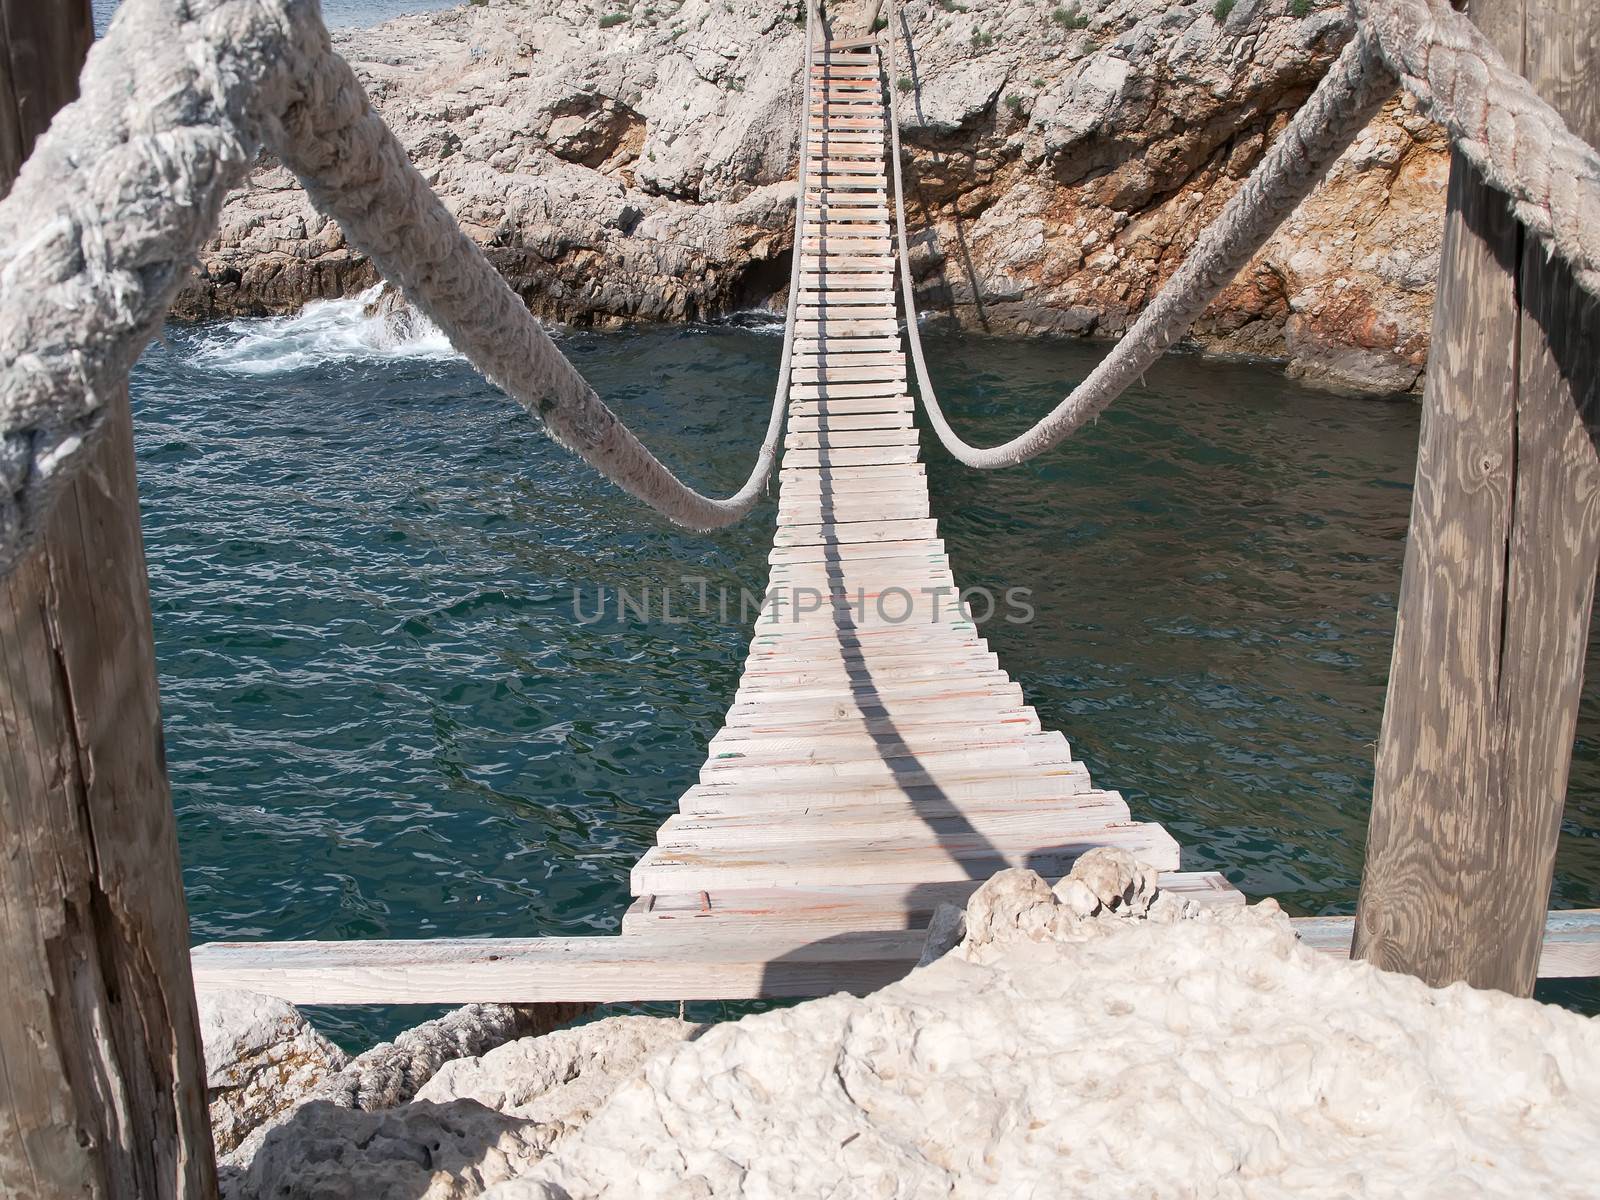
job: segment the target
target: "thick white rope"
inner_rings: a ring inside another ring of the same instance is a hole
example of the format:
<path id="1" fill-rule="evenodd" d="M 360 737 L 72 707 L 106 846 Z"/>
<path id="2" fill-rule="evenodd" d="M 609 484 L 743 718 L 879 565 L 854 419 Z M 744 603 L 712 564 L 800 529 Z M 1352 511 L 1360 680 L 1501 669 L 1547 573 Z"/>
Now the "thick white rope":
<path id="1" fill-rule="evenodd" d="M 1600 151 L 1576 135 L 1515 67 L 1509 65 L 1465 14 L 1455 11 L 1446 0 L 1350 0 L 1355 19 L 1374 39 L 1384 58 L 1424 114 L 1447 130 L 1454 146 L 1493 187 L 1505 195 L 1517 220 L 1570 268 L 1577 284 L 1592 297 L 1600 297 Z"/>
<path id="2" fill-rule="evenodd" d="M 60 112 L 0 207 L 0 572 L 6 571 L 40 528 L 51 502 L 102 426 L 105 406 L 161 323 L 231 189 L 239 184 L 264 143 L 296 173 L 319 208 L 336 218 L 350 241 L 490 379 L 544 420 L 552 435 L 622 487 L 673 520 L 700 530 L 728 525 L 749 512 L 760 499 L 775 463 L 785 417 L 809 161 L 802 141 L 783 357 L 763 447 L 744 487 L 726 499 L 710 499 L 684 484 L 649 452 L 593 392 L 423 180 L 370 104 L 349 66 L 333 52 L 315 0 L 128 0 L 88 59 L 80 99 Z M 814 87 L 809 67 L 820 22 L 808 0 L 801 118 L 809 111 Z"/>
<path id="3" fill-rule="evenodd" d="M 1509 201 L 1518 220 L 1571 267 L 1576 282 L 1593 296 L 1600 296 L 1600 153 L 1572 133 L 1518 72 L 1509 67 L 1471 22 L 1442 0 L 1352 0 L 1357 32 L 1322 82 L 1225 209 L 1202 233 L 1184 262 L 1109 355 L 1058 406 L 1023 434 L 992 448 L 973 447 L 951 428 L 929 379 L 919 335 L 905 229 L 897 89 L 890 87 L 892 157 L 901 281 L 913 367 L 929 422 L 948 451 L 967 466 L 991 470 L 1019 464 L 1056 445 L 1109 405 L 1186 331 L 1317 182 L 1399 82 L 1417 98 L 1421 111 L 1446 128 L 1457 148 Z M 897 0 L 889 0 L 889 72 L 896 79 Z"/>
<path id="4" fill-rule="evenodd" d="M 888 46 L 891 147 L 901 284 L 908 342 L 921 400 L 934 432 L 951 455 L 972 468 L 995 469 L 1018 465 L 1059 444 L 1113 402 L 1177 341 L 1323 175 L 1393 90 L 1395 79 L 1380 62 L 1373 42 L 1358 32 L 1246 182 L 1201 235 L 1176 272 L 1114 348 L 1066 398 L 1030 429 L 1002 444 L 986 448 L 971 445 L 950 427 L 929 377 L 920 338 L 905 226 L 896 55 L 897 0 L 889 0 Z"/>

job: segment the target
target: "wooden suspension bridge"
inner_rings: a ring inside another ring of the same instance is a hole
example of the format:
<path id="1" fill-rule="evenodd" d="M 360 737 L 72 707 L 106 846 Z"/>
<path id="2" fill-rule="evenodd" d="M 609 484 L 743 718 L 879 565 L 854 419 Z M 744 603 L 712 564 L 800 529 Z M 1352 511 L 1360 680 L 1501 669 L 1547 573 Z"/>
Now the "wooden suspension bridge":
<path id="1" fill-rule="evenodd" d="M 630 876 L 636 900 L 622 919 L 622 937 L 205 945 L 193 953 L 197 985 L 246 987 L 303 1002 L 697 999 L 816 995 L 881 987 L 917 963 L 931 911 L 941 902 L 962 902 L 984 879 L 1009 866 L 1030 866 L 1054 878 L 1094 846 L 1115 846 L 1166 872 L 1162 885 L 1215 902 L 1244 902 L 1220 874 L 1179 874 L 1179 846 L 1161 825 L 1133 821 L 1121 795 L 1095 788 L 1061 732 L 1047 731 L 955 600 L 957 586 L 933 517 L 906 383 L 885 167 L 885 99 L 876 39 L 831 42 L 816 53 L 804 142 L 808 165 L 785 443 L 767 604 L 758 620 L 737 694 L 699 776 Z"/>
<path id="2" fill-rule="evenodd" d="M 805 117 L 806 186 L 799 240 L 799 297 L 791 344 L 788 420 L 766 607 L 757 621 L 737 696 L 699 774 L 630 876 L 634 901 L 617 937 L 206 944 L 192 955 L 197 986 L 245 987 L 306 1003 L 689 1000 L 809 996 L 876 989 L 915 966 L 935 907 L 963 901 L 997 870 L 1023 865 L 1055 878 L 1093 847 L 1117 847 L 1163 872 L 1161 886 L 1207 904 L 1245 902 L 1220 872 L 1181 872 L 1180 846 L 1160 824 L 1136 821 L 1118 792 L 1098 789 L 1060 731 L 1046 730 L 957 602 L 958 587 L 933 520 L 907 383 L 886 170 L 886 92 L 876 37 L 828 42 L 809 64 L 813 96 Z M 1542 968 L 1547 976 L 1600 970 L 1599 913 L 1562 917 Z M 1349 954 L 1353 919 L 1320 918 L 1304 923 L 1305 939 L 1332 953 Z"/>
<path id="3" fill-rule="evenodd" d="M 104 397 L 107 427 L 87 468 L 66 485 L 37 546 L 0 580 L 0 835 L 0 1000 L 0 1128 L 0 1191 L 19 1169 L 60 1179 L 55 1195 L 147 1196 L 208 1195 L 214 1189 L 192 986 L 242 986 L 316 1003 L 620 1001 L 795 996 L 874 989 L 916 963 L 930 914 L 1013 864 L 1057 875 L 1091 847 L 1118 846 L 1160 870 L 1162 886 L 1211 905 L 1243 902 L 1221 874 L 1183 872 L 1178 844 L 1157 824 L 1136 821 L 1117 792 L 1097 789 L 1061 733 L 1046 730 L 960 608 L 920 463 L 899 328 L 910 307 L 895 285 L 881 41 L 864 35 L 809 48 L 786 438 L 769 588 L 736 697 L 699 776 L 630 876 L 635 899 L 612 937 L 189 946 L 165 767 L 125 386 Z M 1600 975 L 1600 912 L 1546 913 L 1600 551 L 1600 378 L 1592 303 L 1459 157 L 1450 189 L 1414 504 L 1358 918 L 1321 916 L 1296 922 L 1308 944 L 1443 983 L 1458 980 L 1528 995 L 1536 977 Z M 70 99 L 92 31 L 88 4 L 0 0 L 0 185 L 8 186 L 54 111 Z M 1600 142 L 1600 55 L 1577 7 L 1474 0 L 1472 18 L 1579 136 Z M 150 1101 L 110 1106 L 109 1094 Z"/>

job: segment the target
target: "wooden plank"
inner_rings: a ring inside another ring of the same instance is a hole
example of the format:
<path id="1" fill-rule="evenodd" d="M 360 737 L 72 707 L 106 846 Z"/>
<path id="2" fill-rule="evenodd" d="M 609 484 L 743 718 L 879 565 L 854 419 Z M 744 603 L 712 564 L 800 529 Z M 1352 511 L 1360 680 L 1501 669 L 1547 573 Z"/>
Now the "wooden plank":
<path id="1" fill-rule="evenodd" d="M 973 728 L 983 732 L 1023 734 L 1040 731 L 1039 719 L 1033 709 L 997 706 L 979 722 L 969 707 L 963 712 L 958 706 L 948 705 L 935 709 L 919 720 L 888 715 L 870 717 L 865 715 L 839 716 L 828 706 L 816 706 L 809 715 L 786 714 L 770 719 L 753 714 L 744 722 L 730 720 L 710 742 L 710 753 L 752 742 L 764 742 L 770 739 L 827 739 L 862 736 L 900 738 L 904 735 L 959 734 Z"/>
<path id="2" fill-rule="evenodd" d="M 1016 802 L 1000 807 L 946 805 L 941 809 L 907 811 L 907 806 L 807 809 L 799 806 L 785 813 L 783 821 L 773 821 L 769 813 L 732 815 L 723 817 L 677 815 L 668 819 L 656 837 L 662 848 L 712 854 L 721 848 L 752 853 L 764 850 L 775 856 L 797 842 L 821 846 L 831 843 L 878 843 L 920 826 L 934 839 L 969 834 L 999 846 L 1039 846 L 1091 839 L 1108 826 L 1129 824 L 1127 805 L 1117 793 L 1084 791 L 1061 803 Z"/>
<path id="3" fill-rule="evenodd" d="M 920 783 L 893 781 L 885 785 L 851 781 L 827 788 L 780 791 L 758 786 L 697 785 L 684 793 L 679 802 L 681 814 L 692 817 L 726 817 L 738 815 L 767 820 L 800 812 L 823 813 L 837 809 L 859 811 L 897 809 L 909 816 L 1022 804 L 1070 803 L 1075 797 L 1093 788 L 1083 764 L 1073 763 L 1052 768 L 1034 767 L 997 777 L 970 771 L 922 771 L 929 781 Z"/>
<path id="4" fill-rule="evenodd" d="M 851 689 L 848 683 L 829 678 L 813 683 L 798 682 L 766 688 L 740 688 L 733 696 L 734 706 L 770 705 L 779 700 L 792 702 L 849 700 L 860 706 L 879 704 L 890 706 L 920 696 L 937 696 L 943 698 L 973 694 L 980 696 L 1003 696 L 1011 702 L 1021 702 L 1023 692 L 1000 670 L 989 672 L 962 672 L 959 678 L 923 677 L 873 681 Z M 816 779 L 795 772 L 794 778 L 775 779 L 763 774 L 765 785 L 799 787 L 814 786 Z M 992 766 L 1017 765 L 1009 756 L 1004 763 L 992 763 Z M 700 782 L 710 782 L 703 767 Z M 722 778 L 732 778 L 725 770 Z"/>
<path id="5" fill-rule="evenodd" d="M 814 465 L 802 467 L 786 462 L 780 469 L 782 483 L 814 490 L 820 489 L 841 492 L 852 489 L 871 488 L 892 488 L 904 482 L 925 477 L 926 465 L 917 461 L 913 463 L 872 466 L 833 465 L 823 468 Z"/>
<path id="6" fill-rule="evenodd" d="M 1543 923 L 1543 937 L 1536 969 L 1538 978 L 1572 978 L 1600 976 L 1600 910 L 1549 910 Z M 1310 948 L 1341 958 L 1350 956 L 1356 918 L 1350 916 L 1294 917 L 1295 931 Z"/>
<path id="7" fill-rule="evenodd" d="M 216 1195 L 216 1185 L 199 1034 L 187 954 L 188 926 L 163 751 L 147 581 L 140 531 L 130 408 L 125 378 L 96 388 L 106 426 L 80 473 L 56 500 L 38 544 L 0 583 L 0 1004 L 0 1196 L 34 1199 L 168 1200 Z M 0 0 L 0 194 L 4 194 L 58 108 L 76 95 L 79 68 L 94 36 L 87 0 Z"/>
<path id="8" fill-rule="evenodd" d="M 886 351 L 847 353 L 836 353 L 831 348 L 812 353 L 796 352 L 792 362 L 806 369 L 827 369 L 840 366 L 854 368 L 866 367 L 891 368 L 903 368 L 905 363 L 903 356 L 896 351 Z"/>
<path id="9" fill-rule="evenodd" d="M 699 895 L 656 895 L 648 912 L 638 905 L 624 918 L 625 937 L 326 942 L 208 943 L 192 953 L 195 982 L 202 989 L 244 988 L 305 1005 L 664 1001 L 818 996 L 843 991 L 864 995 L 905 975 L 921 956 L 926 919 L 937 902 L 963 904 L 980 880 L 961 879 L 853 888 L 755 889 L 709 893 L 703 907 Z M 1542 977 L 1600 974 L 1600 919 L 1591 911 L 1551 914 L 1549 962 L 1540 961 Z M 1219 876 L 1162 873 L 1162 886 L 1190 898 L 1218 905 L 1243 901 Z M 857 931 L 856 923 L 891 921 L 900 910 L 913 928 Z M 1294 921 L 1312 946 L 1329 943 L 1309 918 Z"/>
<path id="10" fill-rule="evenodd" d="M 894 392 L 903 392 L 905 385 L 905 370 L 903 362 L 890 366 L 862 365 L 852 362 L 836 362 L 818 367 L 796 366 L 791 369 L 791 380 L 798 384 L 816 384 L 871 383 L 888 384 Z"/>
<path id="11" fill-rule="evenodd" d="M 891 262 L 864 271 L 848 272 L 826 268 L 801 271 L 800 285 L 803 289 L 824 291 L 835 290 L 893 290 L 895 286 Z"/>
<path id="12" fill-rule="evenodd" d="M 791 400 L 790 415 L 842 415 L 847 411 L 837 406 L 855 401 L 861 405 L 855 412 L 911 412 L 913 406 L 905 400 L 903 387 L 897 388 L 893 380 L 843 381 L 834 378 L 808 382 L 791 382 L 789 393 Z M 800 405 L 810 406 L 810 413 L 796 411 Z"/>
<path id="13" fill-rule="evenodd" d="M 806 631 L 786 630 L 771 633 L 760 631 L 753 633 L 749 641 L 749 654 L 783 654 L 802 651 L 813 645 L 837 651 L 857 646 L 883 646 L 919 643 L 931 636 L 963 639 L 964 644 L 974 642 L 981 644 L 982 640 L 976 625 L 969 621 L 954 621 L 934 631 L 906 628 L 863 631 L 829 628 L 824 631 Z"/>
<path id="14" fill-rule="evenodd" d="M 854 431 L 871 429 L 912 428 L 912 413 L 907 408 L 897 411 L 859 414 L 830 413 L 817 416 L 789 417 L 787 425 L 788 430 L 795 434 L 820 432 L 825 430 Z M 783 510 L 780 500 L 780 519 Z"/>
<path id="15" fill-rule="evenodd" d="M 853 338 L 834 341 L 813 337 L 795 340 L 793 349 L 796 356 L 815 357 L 819 355 L 843 359 L 862 354 L 898 354 L 900 350 L 900 338 L 892 336 L 881 336 L 872 338 Z M 805 294 L 825 298 L 843 289 L 807 288 Z"/>
<path id="16" fill-rule="evenodd" d="M 879 687 L 890 687 L 897 683 L 931 680 L 948 680 L 958 672 L 987 676 L 998 673 L 998 664 L 994 653 L 974 652 L 966 657 L 885 662 L 869 667 L 842 662 L 780 666 L 765 670 L 748 663 L 741 679 L 740 694 L 746 696 L 762 691 L 780 692 L 792 685 L 798 690 L 814 683 L 822 683 L 847 687 L 852 681 L 859 682 L 868 693 Z M 714 770 L 730 769 L 734 764 L 719 759 L 707 765 Z"/>
<path id="17" fill-rule="evenodd" d="M 834 387 L 811 390 L 827 393 L 819 398 L 791 401 L 789 412 L 791 418 L 829 418 L 872 413 L 892 413 L 911 414 L 912 402 L 907 396 L 855 395 L 847 391 L 836 394 Z"/>
<path id="18" fill-rule="evenodd" d="M 866 337 L 879 338 L 897 336 L 899 332 L 899 322 L 893 319 L 852 320 L 841 316 L 836 319 L 831 317 L 820 321 L 795 321 L 795 334 L 809 337 L 822 336 L 831 338 L 850 337 Z M 855 266 L 863 260 L 848 260 Z"/>
<path id="19" fill-rule="evenodd" d="M 707 933 L 719 927 L 748 933 L 791 926 L 820 931 L 924 929 L 935 908 L 945 903 L 964 907 L 982 880 L 970 879 L 923 885 L 898 885 L 721 891 L 705 894 L 665 894 L 634 902 L 623 918 L 623 935 L 661 938 L 674 928 L 692 927 Z M 1245 897 L 1216 872 L 1162 872 L 1159 877 L 1160 888 L 1210 907 L 1243 905 Z"/>
<path id="20" fill-rule="evenodd" d="M 809 301 L 802 299 L 797 303 L 796 318 L 807 322 L 838 319 L 847 320 L 897 320 L 899 313 L 891 298 L 878 300 L 875 304 L 866 303 L 846 304 L 827 299 L 819 303 L 814 299 Z M 894 365 L 904 368 L 904 360 L 895 355 Z M 835 356 L 825 351 L 819 357 L 831 359 Z"/>
<path id="21" fill-rule="evenodd" d="M 799 296 L 800 305 L 860 306 L 894 306 L 895 292 L 890 288 L 879 288 L 852 290 L 838 287 L 830 288 L 802 287 Z M 894 357 L 898 357 L 898 346 L 889 346 L 884 349 L 894 352 Z"/>
<path id="22" fill-rule="evenodd" d="M 524 938 L 429 940 L 369 940 L 342 942 L 210 943 L 194 948 L 192 959 L 196 985 L 203 990 L 244 988 L 304 1005 L 616 1002 L 801 997 L 876 990 L 902 976 L 916 961 L 924 935 L 914 933 L 842 934 L 819 943 L 814 939 L 712 937 L 700 941 L 677 938 L 655 949 L 649 937 Z"/>
<path id="23" fill-rule="evenodd" d="M 846 845 L 790 845 L 779 854 L 747 853 L 723 849 L 709 855 L 652 847 L 633 869 L 629 881 L 633 894 L 811 886 L 833 883 L 935 882 L 991 875 L 1009 867 L 1025 866 L 1047 875 L 1064 876 L 1081 855 L 1102 845 L 1126 849 L 1140 861 L 1163 870 L 1178 870 L 1178 846 L 1160 825 L 1132 823 L 1106 827 L 1083 839 L 1045 846 L 997 844 L 977 836 L 911 837 L 881 841 L 853 851 Z"/>
<path id="24" fill-rule="evenodd" d="M 876 543 L 869 547 L 840 546 L 830 553 L 829 558 L 848 559 L 859 555 L 870 556 L 877 560 L 890 553 L 906 557 L 930 558 L 943 556 L 943 544 L 936 539 L 924 542 L 904 543 Z M 768 560 L 772 565 L 824 561 L 823 555 L 808 547 L 777 548 L 770 552 Z M 905 452 L 885 448 L 883 454 L 900 454 Z M 857 453 L 847 448 L 837 453 L 842 454 Z M 810 452 L 796 451 L 793 456 L 803 456 Z"/>
<path id="25" fill-rule="evenodd" d="M 933 538 L 937 536 L 937 522 L 930 518 L 918 518 L 796 524 L 777 529 L 775 545 L 791 545 L 812 544 L 819 541 L 846 544 L 905 540 L 919 538 Z M 856 436 L 865 437 L 880 432 L 903 437 L 898 431 L 870 431 Z M 807 438 L 814 435 L 797 435 Z"/>
<path id="26" fill-rule="evenodd" d="M 736 762 L 742 767 L 771 767 L 792 764 L 807 767 L 833 767 L 858 761 L 922 760 L 927 756 L 1020 747 L 1027 729 L 988 722 L 974 723 L 966 730 L 949 727 L 897 730 L 893 733 L 811 734 L 778 737 L 770 736 L 715 742 L 709 760 Z M 703 774 L 701 782 L 715 782 L 711 776 Z M 849 771 L 829 778 L 850 778 Z"/>
<path id="27" fill-rule="evenodd" d="M 820 180 L 824 180 L 830 175 L 868 175 L 883 177 L 884 169 L 882 162 L 865 157 L 855 158 L 842 157 L 836 154 L 814 154 L 810 155 L 810 171 Z"/>
<path id="28" fill-rule="evenodd" d="M 780 525 L 821 525 L 830 523 L 847 524 L 929 517 L 928 502 L 917 496 L 902 496 L 894 491 L 844 497 L 813 497 L 780 499 L 778 513 Z"/>
<path id="29" fill-rule="evenodd" d="M 1527 996 L 1535 979 L 1571 754 L 1600 547 L 1600 462 L 1594 443 L 1600 420 L 1600 310 L 1507 214 L 1503 200 L 1459 157 L 1453 164 L 1414 497 L 1359 909 L 1358 955 L 1383 967 L 1412 972 L 1435 986 L 1457 980 Z M 1472 11 L 1488 37 L 1555 104 L 1578 135 L 1600 143 L 1600 50 L 1582 6 L 1483 0 Z"/>

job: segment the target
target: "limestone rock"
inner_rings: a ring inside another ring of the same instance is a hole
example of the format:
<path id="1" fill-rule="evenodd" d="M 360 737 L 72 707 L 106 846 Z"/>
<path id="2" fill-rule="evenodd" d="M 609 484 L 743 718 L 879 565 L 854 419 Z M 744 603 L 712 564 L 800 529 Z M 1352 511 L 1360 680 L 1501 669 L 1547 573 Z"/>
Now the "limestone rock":
<path id="1" fill-rule="evenodd" d="M 582 1125 L 604 1102 L 621 1080 L 634 1073 L 651 1054 L 695 1035 L 700 1027 L 674 1020 L 630 1015 L 508 1043 L 477 1057 L 455 1059 L 443 1065 L 410 1102 L 378 1111 L 364 1111 L 320 1101 L 304 1104 L 290 1120 L 267 1134 L 242 1177 L 231 1177 L 226 1191 L 235 1200 L 461 1200 L 478 1195 L 493 1184 L 527 1173 L 563 1135 Z"/>
<path id="2" fill-rule="evenodd" d="M 1054 893 L 1065 902 L 1062 885 L 1081 885 L 1106 910 L 1127 915 L 1145 915 L 1158 890 L 1158 873 L 1155 868 L 1137 862 L 1127 851 L 1112 847 L 1098 847 L 1082 855 L 1074 864 L 1068 876 L 1057 885 Z M 1092 908 L 1086 915 L 1092 915 L 1099 910 Z M 1068 887 L 1069 894 L 1075 894 L 1075 889 Z"/>
<path id="3" fill-rule="evenodd" d="M 1302 948 L 1276 906 L 1204 910 L 1197 919 L 1163 923 L 1114 916 L 1061 923 L 1048 938 L 1023 924 L 990 923 L 994 936 L 863 999 L 835 996 L 720 1026 L 651 1060 L 595 1117 L 525 1176 L 489 1189 L 490 1200 L 588 1200 L 595 1197 L 867 1196 L 901 1198 L 1020 1196 L 1326 1198 L 1353 1196 L 1580 1196 L 1590 1190 L 1590 1150 L 1600 1136 L 1600 1024 L 1554 1007 L 1459 986 L 1441 989 Z M 1036 909 L 1051 892 L 1012 881 L 1006 889 Z"/>
<path id="4" fill-rule="evenodd" d="M 931 916 L 924 948 L 919 958 L 919 966 L 925 966 L 952 950 L 964 940 L 966 935 L 966 915 L 963 909 L 951 903 L 940 903 Z"/>
<path id="5" fill-rule="evenodd" d="M 489 0 L 333 37 L 422 172 L 539 317 L 583 324 L 695 320 L 782 301 L 794 194 L 796 80 L 804 35 L 787 0 L 686 0 L 672 7 L 622 6 L 607 0 Z M 903 102 L 912 257 L 921 307 L 994 332 L 1116 335 L 1127 327 L 1234 191 L 1333 57 L 1347 16 L 1334 0 L 1299 6 L 1243 0 L 1219 23 L 1212 0 L 1089 0 L 1054 7 L 1009 1 L 969 6 L 910 0 L 902 8 L 915 48 L 891 83 Z M 1224 352 L 1285 357 L 1295 375 L 1341 387 L 1382 392 L 1415 387 L 1425 360 L 1447 164 L 1446 142 L 1404 99 L 1392 102 L 1196 326 L 1195 341 Z M 260 315 L 362 290 L 376 282 L 372 268 L 308 202 L 283 167 L 265 161 L 225 206 L 220 228 L 176 308 L 180 316 Z"/>
<path id="6" fill-rule="evenodd" d="M 206 991 L 199 994 L 199 1012 L 207 1071 L 207 1089 L 213 1135 L 219 1155 L 232 1151 L 256 1128 L 292 1106 L 346 1066 L 349 1056 L 317 1033 L 290 1003 L 249 991 Z"/>

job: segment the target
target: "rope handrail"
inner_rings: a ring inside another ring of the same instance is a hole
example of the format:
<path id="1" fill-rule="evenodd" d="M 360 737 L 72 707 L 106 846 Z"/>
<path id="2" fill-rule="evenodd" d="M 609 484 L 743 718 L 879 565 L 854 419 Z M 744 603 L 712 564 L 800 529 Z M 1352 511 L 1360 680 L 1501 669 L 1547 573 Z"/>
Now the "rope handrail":
<path id="1" fill-rule="evenodd" d="M 1177 271 L 1112 350 L 1067 397 L 1030 429 L 998 446 L 977 448 L 960 437 L 948 422 L 928 374 L 918 325 L 906 232 L 898 88 L 890 85 L 891 164 L 895 199 L 895 217 L 907 340 L 924 410 L 941 443 L 960 463 L 980 469 L 997 469 L 1020 464 L 1057 445 L 1113 402 L 1174 344 L 1316 183 L 1393 90 L 1393 77 L 1379 64 L 1372 42 L 1358 31 L 1319 85 L 1236 194 L 1202 234 Z M 895 27 L 900 18 L 897 0 L 889 0 L 888 60 L 891 83 L 898 78 Z"/>
<path id="2" fill-rule="evenodd" d="M 300 180 L 318 209 L 336 219 L 348 238 L 486 376 L 543 421 L 554 438 L 674 522 L 699 530 L 727 526 L 754 509 L 774 469 L 786 414 L 809 165 L 802 131 L 794 223 L 794 245 L 782 364 L 762 448 L 744 486 L 724 500 L 701 495 L 662 464 L 600 399 L 434 193 L 375 111 L 349 65 L 333 51 L 315 0 L 194 0 L 186 6 L 128 0 L 88 57 L 80 99 L 60 112 L 0 206 L 0 574 L 9 569 L 40 530 L 54 498 L 102 429 L 105 404 L 159 328 L 173 298 L 217 222 L 225 194 L 241 182 L 262 145 L 273 151 Z M 819 25 L 816 0 L 807 0 L 800 130 L 813 98 L 812 64 Z"/>
<path id="3" fill-rule="evenodd" d="M 1114 401 L 1178 340 L 1315 185 L 1400 82 L 1416 97 L 1423 113 L 1444 126 L 1463 155 L 1509 198 L 1515 216 L 1571 267 L 1576 281 L 1592 295 L 1600 296 L 1600 154 L 1567 129 L 1561 118 L 1494 50 L 1475 26 L 1441 0 L 1352 0 L 1356 31 L 1328 73 L 1222 212 L 1206 227 L 1176 272 L 1111 351 L 1065 399 L 1027 431 L 995 447 L 977 447 L 964 440 L 949 424 L 928 375 L 917 320 L 905 225 L 895 26 L 910 40 L 896 0 L 888 0 L 888 48 L 891 149 L 901 281 L 910 354 L 925 412 L 940 441 L 956 460 L 979 470 L 1016 466 L 1059 444 Z"/>

